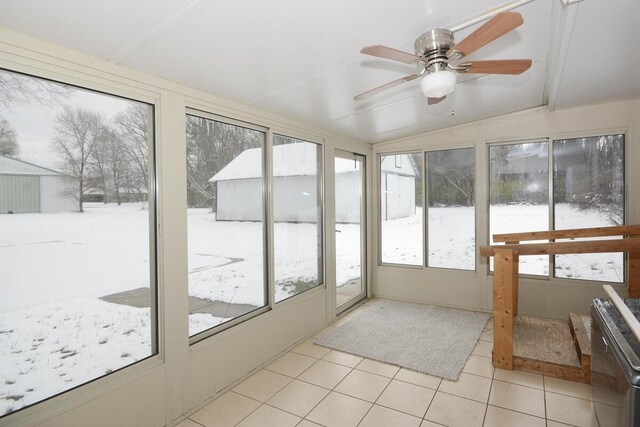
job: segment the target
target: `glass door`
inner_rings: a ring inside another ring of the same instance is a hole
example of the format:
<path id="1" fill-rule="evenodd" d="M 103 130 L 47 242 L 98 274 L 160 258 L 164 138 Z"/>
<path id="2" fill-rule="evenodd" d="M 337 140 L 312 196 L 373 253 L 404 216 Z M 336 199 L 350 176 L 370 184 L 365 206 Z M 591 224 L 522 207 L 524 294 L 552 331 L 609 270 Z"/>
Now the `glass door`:
<path id="1" fill-rule="evenodd" d="M 335 217 L 336 225 L 335 230 L 336 252 L 336 304 L 338 314 L 367 296 L 366 291 L 365 238 L 366 234 L 365 207 L 365 156 L 336 150 L 335 159 Z"/>

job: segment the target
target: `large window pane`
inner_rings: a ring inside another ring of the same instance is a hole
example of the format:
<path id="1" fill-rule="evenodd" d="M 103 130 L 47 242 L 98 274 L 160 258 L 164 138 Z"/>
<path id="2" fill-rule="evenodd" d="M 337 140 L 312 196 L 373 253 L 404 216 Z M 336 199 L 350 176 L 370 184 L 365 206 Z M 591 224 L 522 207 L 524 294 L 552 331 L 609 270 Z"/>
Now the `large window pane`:
<path id="1" fill-rule="evenodd" d="M 335 237 L 336 253 L 335 257 L 336 277 L 336 302 L 340 310 L 361 298 L 366 291 L 365 268 L 365 249 L 366 221 L 365 208 L 366 204 L 365 177 L 365 156 L 336 152 L 335 163 Z"/>
<path id="2" fill-rule="evenodd" d="M 489 181 L 490 193 L 490 235 L 507 233 L 549 230 L 549 185 L 548 142 L 532 142 L 506 145 L 495 145 L 489 147 L 490 169 Z M 549 269 L 549 256 L 521 256 L 519 270 L 520 274 L 543 275 L 548 275 Z"/>
<path id="3" fill-rule="evenodd" d="M 192 115 L 186 115 L 187 137 L 188 256 L 189 270 L 189 332 L 193 335 L 253 311 L 267 304 L 264 269 L 264 210 L 265 200 L 263 188 L 265 132 Z"/>
<path id="4" fill-rule="evenodd" d="M 381 245 L 381 262 L 386 263 L 415 265 L 423 265 L 423 258 L 422 173 L 423 169 L 421 152 L 407 154 L 380 155 L 380 191 Z"/>
<path id="5" fill-rule="evenodd" d="M 0 70 L 0 415 L 10 413 L 132 364 L 156 353 L 155 253 L 152 238 L 155 229 L 153 201 L 153 107 L 146 104 Z"/>
<path id="6" fill-rule="evenodd" d="M 275 252 L 274 256 L 275 300 L 279 302 L 323 283 L 322 214 L 322 145 L 280 135 L 273 135 L 273 166 L 274 240 Z"/>
<path id="7" fill-rule="evenodd" d="M 555 229 L 585 228 L 624 225 L 624 135 L 610 135 L 606 136 L 558 140 L 553 142 L 554 183 L 554 207 Z M 555 270 L 556 277 L 617 282 L 624 282 L 624 260 L 622 252 L 604 254 L 556 255 Z"/>
<path id="8" fill-rule="evenodd" d="M 475 205 L 474 198 L 475 156 L 473 148 L 449 150 L 434 151 L 426 153 L 427 163 L 428 237 L 428 267 L 436 267 L 475 270 Z"/>

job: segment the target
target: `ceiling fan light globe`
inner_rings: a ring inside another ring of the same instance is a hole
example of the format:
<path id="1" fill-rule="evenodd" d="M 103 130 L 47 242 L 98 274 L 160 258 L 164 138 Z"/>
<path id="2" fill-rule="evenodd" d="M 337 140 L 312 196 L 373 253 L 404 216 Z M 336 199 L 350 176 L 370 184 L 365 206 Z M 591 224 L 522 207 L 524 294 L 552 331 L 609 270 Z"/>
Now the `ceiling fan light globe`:
<path id="1" fill-rule="evenodd" d="M 456 73 L 448 70 L 444 70 L 426 74 L 420 82 L 421 89 L 424 95 L 431 98 L 439 98 L 451 93 L 454 89 L 456 82 Z"/>

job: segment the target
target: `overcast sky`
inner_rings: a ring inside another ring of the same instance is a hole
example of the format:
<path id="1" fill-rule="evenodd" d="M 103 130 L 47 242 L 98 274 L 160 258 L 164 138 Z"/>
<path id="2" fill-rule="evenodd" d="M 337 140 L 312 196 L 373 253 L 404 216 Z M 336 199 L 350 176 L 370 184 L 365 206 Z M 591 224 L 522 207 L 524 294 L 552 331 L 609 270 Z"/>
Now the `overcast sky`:
<path id="1" fill-rule="evenodd" d="M 8 108 L 0 103 L 0 116 L 6 119 L 16 132 L 20 151 L 18 158 L 25 161 L 57 170 L 60 166 L 60 161 L 57 154 L 53 149 L 52 142 L 55 136 L 55 119 L 64 104 L 87 109 L 103 114 L 105 118 L 112 119 L 118 113 L 125 110 L 132 101 L 81 89 L 71 88 L 70 95 L 66 98 L 61 98 L 58 103 L 50 102 L 44 105 L 36 101 L 24 102 L 16 105 L 12 105 Z"/>

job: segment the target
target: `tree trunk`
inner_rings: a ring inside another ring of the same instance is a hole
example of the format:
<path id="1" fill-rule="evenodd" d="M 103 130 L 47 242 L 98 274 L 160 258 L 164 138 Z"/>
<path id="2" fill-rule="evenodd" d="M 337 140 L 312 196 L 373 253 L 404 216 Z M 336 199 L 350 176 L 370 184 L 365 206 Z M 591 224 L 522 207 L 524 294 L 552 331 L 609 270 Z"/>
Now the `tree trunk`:
<path id="1" fill-rule="evenodd" d="M 84 212 L 83 207 L 83 202 L 82 198 L 83 194 L 83 180 L 82 175 L 79 180 L 79 193 L 78 197 L 79 207 L 79 212 L 82 213 Z"/>

